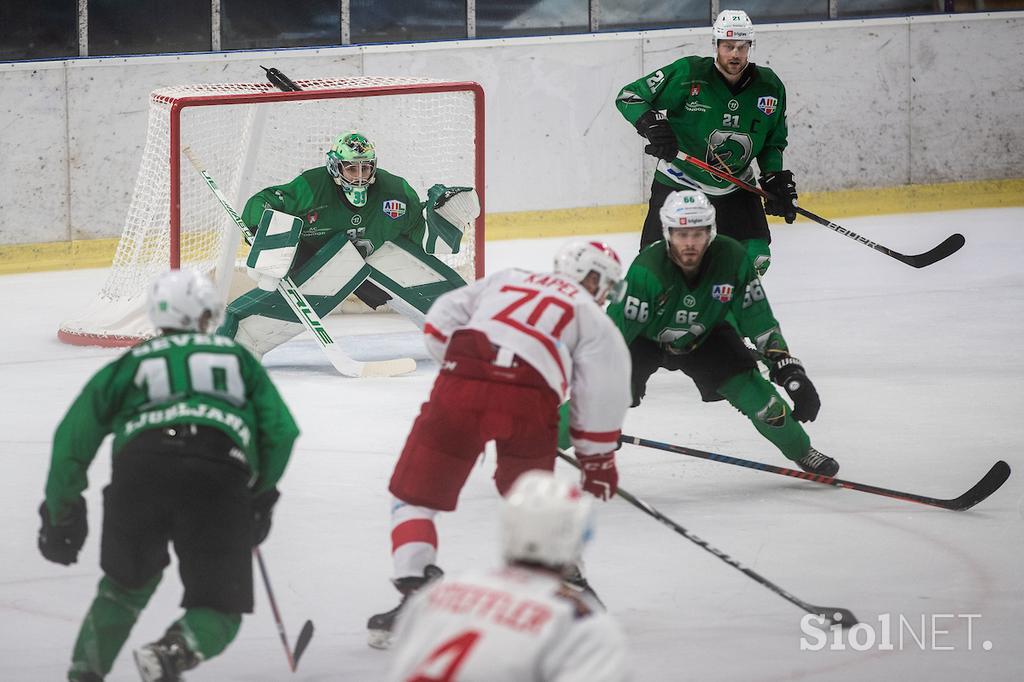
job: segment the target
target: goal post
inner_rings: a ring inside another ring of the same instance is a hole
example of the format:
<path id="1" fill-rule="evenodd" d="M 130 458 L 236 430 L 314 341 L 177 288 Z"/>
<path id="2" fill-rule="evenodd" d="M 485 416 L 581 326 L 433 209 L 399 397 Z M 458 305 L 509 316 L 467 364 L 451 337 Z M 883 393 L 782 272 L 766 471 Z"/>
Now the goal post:
<path id="1" fill-rule="evenodd" d="M 144 311 L 148 283 L 167 268 L 194 267 L 212 276 L 223 293 L 253 284 L 235 271 L 239 232 L 188 164 L 182 162 L 182 148 L 194 150 L 239 212 L 250 195 L 265 187 L 287 183 L 303 171 L 321 165 L 336 135 L 355 129 L 366 134 L 377 149 L 379 167 L 405 178 L 423 200 L 431 184 L 474 186 L 480 198 L 481 212 L 473 229 L 464 236 L 459 254 L 440 257 L 469 281 L 482 276 L 484 265 L 484 96 L 478 83 L 412 78 L 354 77 L 298 81 L 302 91 L 280 92 L 269 84 L 208 84 L 164 88 L 151 93 L 147 138 L 126 221 L 106 283 L 89 306 L 61 325 L 57 336 L 64 342 L 83 345 L 126 346 L 153 335 Z"/>

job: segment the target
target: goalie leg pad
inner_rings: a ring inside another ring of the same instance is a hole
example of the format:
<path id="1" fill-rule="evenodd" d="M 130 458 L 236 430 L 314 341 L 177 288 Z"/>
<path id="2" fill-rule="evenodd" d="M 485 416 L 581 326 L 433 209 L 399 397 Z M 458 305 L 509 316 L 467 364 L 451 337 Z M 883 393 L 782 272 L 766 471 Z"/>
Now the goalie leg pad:
<path id="1" fill-rule="evenodd" d="M 390 302 L 393 308 L 422 327 L 422 320 L 434 300 L 442 294 L 467 284 L 458 273 L 437 258 L 426 253 L 417 245 L 402 236 L 383 245 L 367 258 L 366 262 L 371 268 L 369 279 L 395 299 Z"/>
<path id="2" fill-rule="evenodd" d="M 729 380 L 719 388 L 719 392 L 738 410 L 748 418 L 761 435 L 774 444 L 787 458 L 795 461 L 803 457 L 810 446 L 810 440 L 800 423 L 793 419 L 788 405 L 781 397 L 773 385 L 765 379 L 754 369 Z"/>
<path id="3" fill-rule="evenodd" d="M 339 234 L 321 247 L 294 275 L 294 281 L 318 315 L 325 317 L 340 305 L 348 295 L 367 279 L 371 271 L 354 245 L 350 243 L 345 234 Z M 258 357 L 305 330 L 280 292 L 266 292 L 259 289 L 254 289 L 239 297 L 228 306 L 224 322 L 217 332 L 233 337 Z"/>

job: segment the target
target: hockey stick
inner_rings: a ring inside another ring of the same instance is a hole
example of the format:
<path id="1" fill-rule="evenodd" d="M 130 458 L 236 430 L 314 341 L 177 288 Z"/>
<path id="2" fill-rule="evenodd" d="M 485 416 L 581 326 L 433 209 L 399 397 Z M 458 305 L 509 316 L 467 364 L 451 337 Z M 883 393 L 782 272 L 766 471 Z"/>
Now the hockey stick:
<path id="1" fill-rule="evenodd" d="M 917 268 L 924 268 L 953 254 L 965 245 L 964 235 L 957 233 L 949 236 L 941 243 L 928 251 L 919 254 L 909 255 L 903 254 L 886 247 L 798 206 L 794 206 L 796 212 L 815 222 L 908 265 Z M 745 190 L 759 195 L 770 200 L 777 200 L 773 195 L 760 188 L 745 182 L 734 176 L 692 156 L 680 151 L 676 158 L 704 170 Z"/>
<path id="2" fill-rule="evenodd" d="M 852 612 L 842 607 L 818 606 L 807 603 L 762 576 L 752 569 L 743 566 L 737 561 L 678 524 L 647 503 L 637 498 L 619 486 L 616 493 L 633 506 L 659 521 L 684 537 L 757 582 L 808 613 L 817 615 L 831 625 L 839 625 L 843 628 L 849 628 L 859 623 Z M 580 466 L 576 459 L 560 449 L 558 449 L 557 456 L 579 470 Z"/>
<path id="3" fill-rule="evenodd" d="M 324 326 L 321 319 L 294 283 L 290 275 L 280 280 L 277 290 L 288 304 L 297 318 L 315 338 L 334 367 L 342 375 L 352 377 L 388 377 L 413 372 L 416 368 L 416 362 L 410 358 L 400 358 L 393 360 L 363 362 L 355 360 L 349 356 L 337 345 Z M 192 150 L 186 146 L 182 151 L 202 177 L 221 205 L 241 231 L 247 244 L 252 245 L 254 236 L 251 230 L 232 207 L 213 179 L 201 164 Z"/>
<path id="4" fill-rule="evenodd" d="M 290 670 L 295 673 L 301 656 L 309 644 L 314 632 L 314 627 L 311 620 L 307 620 L 304 624 L 297 639 L 294 651 L 290 648 L 284 627 L 269 580 L 268 573 L 261 553 L 258 546 L 252 548 L 252 553 L 256 557 L 262 578 L 268 597 L 279 635 L 284 646 Z"/>
<path id="5" fill-rule="evenodd" d="M 970 489 L 959 497 L 948 499 L 937 498 L 863 484 L 725 455 L 718 454 L 622 434 L 620 438 L 620 442 L 687 455 L 695 457 L 802 479 L 827 485 L 880 495 L 892 498 L 958 511 L 969 509 L 985 499 L 1001 487 L 1010 475 L 1010 467 L 1004 460 L 997 461 L 985 475 Z"/>

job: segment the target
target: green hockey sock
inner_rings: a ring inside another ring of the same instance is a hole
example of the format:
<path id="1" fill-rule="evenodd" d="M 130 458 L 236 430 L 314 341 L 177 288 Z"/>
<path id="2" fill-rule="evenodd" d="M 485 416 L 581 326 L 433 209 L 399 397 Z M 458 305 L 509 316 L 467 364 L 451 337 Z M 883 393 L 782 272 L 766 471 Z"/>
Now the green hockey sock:
<path id="1" fill-rule="evenodd" d="M 810 447 L 810 440 L 803 428 L 792 416 L 789 406 L 779 395 L 774 386 L 756 372 L 752 370 L 727 380 L 718 390 L 735 408 L 748 417 L 760 434 L 770 441 L 789 459 L 795 461 L 803 457 Z"/>
<path id="2" fill-rule="evenodd" d="M 130 589 L 120 585 L 106 575 L 100 580 L 96 596 L 83 622 L 74 648 L 69 679 L 75 679 L 73 674 L 89 672 L 104 676 L 109 672 L 115 659 L 129 635 L 140 613 L 145 607 L 160 581 L 163 573 L 158 573 L 140 588 Z"/>
<path id="3" fill-rule="evenodd" d="M 194 607 L 186 610 L 185 614 L 172 627 L 180 630 L 191 650 L 197 654 L 201 660 L 208 660 L 218 655 L 232 642 L 239 630 L 241 622 L 241 615 L 236 613 L 226 613 L 208 608 Z"/>
<path id="4" fill-rule="evenodd" d="M 767 240 L 759 239 L 750 239 L 742 243 L 746 246 L 747 253 L 757 272 L 759 277 L 764 277 L 771 264 L 771 259 L 770 246 Z"/>

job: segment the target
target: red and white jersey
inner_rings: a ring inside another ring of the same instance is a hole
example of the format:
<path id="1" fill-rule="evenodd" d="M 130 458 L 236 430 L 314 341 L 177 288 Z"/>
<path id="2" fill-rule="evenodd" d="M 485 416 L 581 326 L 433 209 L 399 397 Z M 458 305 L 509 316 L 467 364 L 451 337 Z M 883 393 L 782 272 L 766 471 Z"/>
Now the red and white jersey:
<path id="1" fill-rule="evenodd" d="M 465 328 L 480 331 L 499 349 L 497 362 L 517 356 L 539 372 L 563 402 L 572 394 L 570 425 L 573 444 L 577 454 L 602 454 L 616 449 L 622 423 L 630 401 L 630 356 L 622 335 L 590 294 L 578 283 L 557 274 L 506 269 L 441 296 L 428 311 L 424 330 L 427 349 L 442 363 L 448 340 L 455 331 Z"/>
<path id="2" fill-rule="evenodd" d="M 566 596 L 560 580 L 551 573 L 516 567 L 505 568 L 439 581 L 411 598 L 400 613 L 394 634 L 394 661 L 386 679 L 390 682 L 434 681 L 439 682 L 620 682 L 626 679 L 625 638 L 619 625 L 605 612 L 575 595 Z"/>

